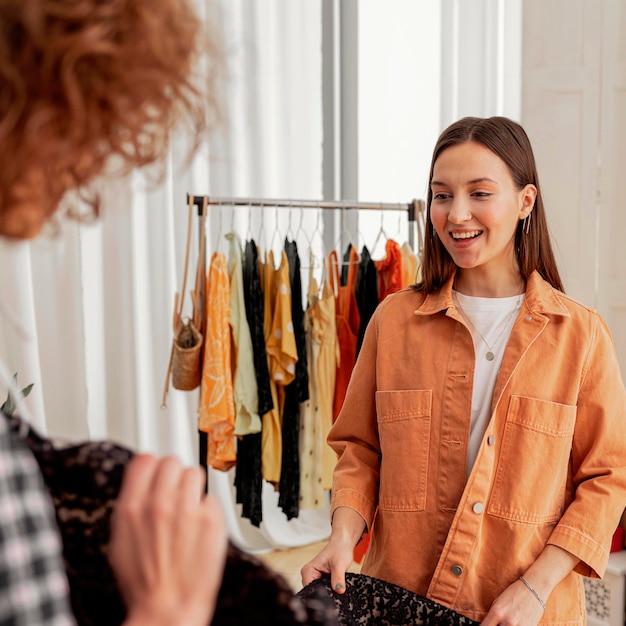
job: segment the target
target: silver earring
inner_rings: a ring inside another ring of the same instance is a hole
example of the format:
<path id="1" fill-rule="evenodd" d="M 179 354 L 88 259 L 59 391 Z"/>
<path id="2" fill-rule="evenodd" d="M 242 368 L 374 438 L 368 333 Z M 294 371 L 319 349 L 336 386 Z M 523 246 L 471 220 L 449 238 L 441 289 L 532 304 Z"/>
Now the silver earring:
<path id="1" fill-rule="evenodd" d="M 523 220 L 523 231 L 527 236 L 528 234 L 530 229 L 530 225 L 532 216 L 532 210 Z"/>

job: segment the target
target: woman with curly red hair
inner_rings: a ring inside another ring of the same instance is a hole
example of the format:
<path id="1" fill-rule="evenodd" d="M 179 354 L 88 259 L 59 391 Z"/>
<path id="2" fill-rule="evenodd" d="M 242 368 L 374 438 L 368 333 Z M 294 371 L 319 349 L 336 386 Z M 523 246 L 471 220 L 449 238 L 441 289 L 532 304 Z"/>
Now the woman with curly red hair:
<path id="1" fill-rule="evenodd" d="M 218 116 L 214 89 L 219 66 L 217 44 L 186 0 L 0 0 L 0 235 L 16 239 L 34 238 L 57 210 L 67 191 L 83 189 L 110 169 L 122 173 L 157 162 L 164 156 L 173 129 L 186 124 L 196 143 Z M 126 609 L 125 624 L 209 624 L 222 578 L 227 542 L 224 517 L 215 499 L 202 496 L 204 475 L 200 468 L 184 468 L 176 459 L 139 455 L 129 463 L 115 508 L 108 553 Z M 54 511 L 25 434 L 27 426 L 0 413 L 0 624 L 74 624 L 72 610 Z M 97 197 L 89 200 L 95 214 L 98 209 Z M 201 54 L 204 74 L 197 74 Z M 88 544 L 94 537 L 84 536 L 81 544 Z"/>
<path id="2" fill-rule="evenodd" d="M 205 131 L 219 117 L 214 86 L 220 68 L 215 33 L 208 33 L 189 2 L 176 0 L 35 0 L 4 0 L 0 1 L 0 225 L 0 235 L 28 239 L 37 235 L 45 221 L 57 210 L 65 191 L 86 186 L 110 167 L 121 173 L 156 162 L 164 155 L 173 129 L 185 126 L 197 146 Z M 204 73 L 198 72 L 200 57 Z M 97 201 L 91 203 L 97 212 Z"/>

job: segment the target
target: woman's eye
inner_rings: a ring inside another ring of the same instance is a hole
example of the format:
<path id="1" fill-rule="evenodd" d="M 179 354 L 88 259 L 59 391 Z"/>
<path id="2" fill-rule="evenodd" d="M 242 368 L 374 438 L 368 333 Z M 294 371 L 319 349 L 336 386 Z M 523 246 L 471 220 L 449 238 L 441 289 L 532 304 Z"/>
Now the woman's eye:
<path id="1" fill-rule="evenodd" d="M 475 191 L 474 196 L 482 198 L 489 197 L 492 195 L 491 193 L 487 192 L 476 192 Z"/>
<path id="2" fill-rule="evenodd" d="M 440 192 L 439 193 L 435 193 L 433 196 L 433 200 L 437 200 L 439 201 L 447 199 L 451 196 L 450 195 L 446 193 Z"/>

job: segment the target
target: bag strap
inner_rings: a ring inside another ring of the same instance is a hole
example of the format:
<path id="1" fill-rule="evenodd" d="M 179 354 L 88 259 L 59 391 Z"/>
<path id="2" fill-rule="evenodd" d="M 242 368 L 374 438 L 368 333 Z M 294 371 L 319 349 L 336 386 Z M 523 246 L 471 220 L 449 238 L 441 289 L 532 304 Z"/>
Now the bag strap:
<path id="1" fill-rule="evenodd" d="M 167 405 L 166 401 L 172 369 L 174 350 L 174 344 L 177 332 L 182 322 L 182 314 L 184 303 L 184 298 L 180 296 L 185 293 L 186 287 L 192 234 L 193 228 L 193 218 L 194 196 L 190 194 L 188 206 L 188 222 L 185 255 L 185 260 L 183 273 L 182 290 L 175 293 L 174 304 L 173 327 L 174 334 L 164 386 L 162 398 L 161 408 L 165 409 Z"/>
<path id="2" fill-rule="evenodd" d="M 179 319 L 182 315 L 184 304 L 184 295 L 186 292 L 186 288 L 190 253 L 191 243 L 193 217 L 194 196 L 189 195 L 188 216 L 188 223 L 186 244 L 185 255 L 185 259 L 183 275 L 182 287 L 181 291 L 176 293 L 175 300 L 178 306 L 177 314 Z"/>

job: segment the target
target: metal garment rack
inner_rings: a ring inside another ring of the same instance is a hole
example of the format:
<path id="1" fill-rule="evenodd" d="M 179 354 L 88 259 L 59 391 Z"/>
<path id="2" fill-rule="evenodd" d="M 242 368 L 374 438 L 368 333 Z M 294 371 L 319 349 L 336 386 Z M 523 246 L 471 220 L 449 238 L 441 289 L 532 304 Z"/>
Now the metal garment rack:
<path id="1" fill-rule="evenodd" d="M 259 198 L 227 197 L 214 197 L 193 195 L 193 201 L 201 216 L 203 204 L 207 197 L 207 205 L 220 206 L 241 206 L 261 208 L 316 209 L 345 210 L 401 211 L 406 211 L 409 224 L 417 223 L 418 237 L 422 237 L 422 221 L 418 217 L 424 213 L 425 203 L 420 199 L 414 199 L 407 203 L 398 203 L 343 201 L 304 200 Z M 415 250 L 415 239 L 414 228 L 409 227 L 409 245 Z M 187 205 L 192 195 L 187 193 Z"/>
<path id="2" fill-rule="evenodd" d="M 423 220 L 425 209 L 425 202 L 420 199 L 414 199 L 406 203 L 398 203 L 342 201 L 305 200 L 233 197 L 217 197 L 193 195 L 193 203 L 197 208 L 198 215 L 202 217 L 203 207 L 206 201 L 207 206 L 240 206 L 262 208 L 315 209 L 342 210 L 402 211 L 407 211 L 409 226 L 409 244 L 415 251 L 415 229 L 412 224 L 417 224 L 418 237 L 421 242 L 423 235 Z M 199 462 L 203 469 L 208 472 L 206 460 L 208 443 L 207 434 L 199 430 Z M 187 194 L 186 201 L 187 207 L 191 199 L 191 194 Z M 206 491 L 209 491 L 209 481 L 207 474 Z"/>

